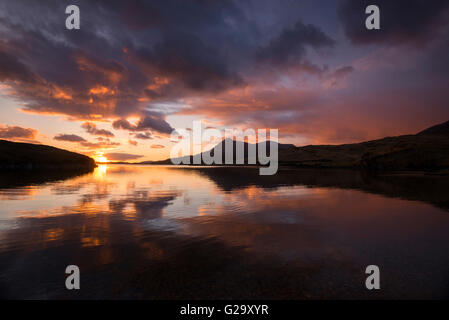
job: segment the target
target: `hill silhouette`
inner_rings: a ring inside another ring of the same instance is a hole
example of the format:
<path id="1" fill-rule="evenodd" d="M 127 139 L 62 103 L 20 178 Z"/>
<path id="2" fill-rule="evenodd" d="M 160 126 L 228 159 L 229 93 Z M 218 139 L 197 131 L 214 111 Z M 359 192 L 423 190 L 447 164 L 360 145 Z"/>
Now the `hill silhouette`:
<path id="1" fill-rule="evenodd" d="M 432 127 L 415 134 L 390 137 L 358 143 L 337 145 L 312 145 L 299 147 L 289 144 L 278 144 L 279 165 L 309 168 L 361 168 L 374 171 L 381 170 L 437 170 L 449 168 L 449 121 Z M 254 146 L 246 142 L 238 141 L 233 141 L 233 159 L 236 164 L 236 149 L 238 144 L 243 144 L 245 152 L 244 164 L 248 164 L 247 152 L 250 147 L 258 149 L 263 142 Z M 222 160 L 225 158 L 225 139 L 209 151 L 203 152 L 202 155 L 209 152 L 212 156 L 220 148 L 222 152 Z M 169 158 L 163 161 L 151 162 L 142 162 L 142 164 L 150 163 L 155 164 L 172 164 Z M 194 156 L 188 156 L 190 163 L 192 163 Z M 269 143 L 266 148 L 269 152 Z"/>
<path id="2" fill-rule="evenodd" d="M 229 143 L 232 145 L 232 164 L 257 164 L 257 160 L 253 163 L 248 161 L 248 151 L 252 148 L 257 153 L 259 149 L 262 144 L 266 144 L 266 149 L 269 155 L 270 149 L 270 143 L 262 142 L 255 144 L 248 143 L 246 142 L 233 140 L 228 138 L 223 140 L 211 149 L 201 153 L 201 159 L 204 159 L 204 154 L 210 154 L 212 157 L 215 156 L 216 152 L 221 152 L 222 164 L 225 164 L 226 156 L 226 144 Z M 169 158 L 165 160 L 153 162 L 151 161 L 141 162 L 141 164 L 172 164 L 172 162 Z M 294 144 L 282 144 L 276 143 L 279 151 L 284 150 L 291 148 L 295 148 Z M 194 158 L 200 155 L 196 155 L 194 156 L 188 156 L 177 158 L 175 160 L 189 160 L 190 165 L 194 163 Z M 244 156 L 240 158 L 237 157 L 237 149 L 244 150 Z"/>
<path id="3" fill-rule="evenodd" d="M 84 155 L 53 147 L 39 144 L 22 143 L 0 140 L 0 170 L 19 170 L 23 169 L 36 170 L 91 170 L 96 167 L 95 161 L 91 158 Z"/>
<path id="4" fill-rule="evenodd" d="M 449 136 L 449 121 L 448 121 L 441 124 L 433 126 L 418 133 L 420 135 L 445 135 Z"/>
<path id="5" fill-rule="evenodd" d="M 449 122 L 431 127 L 414 135 L 404 135 L 395 137 L 391 137 L 359 143 L 339 145 L 307 146 L 293 149 L 279 154 L 280 164 L 286 164 L 305 167 L 315 167 L 346 168 L 357 167 L 372 170 L 437 170 L 449 167 Z"/>

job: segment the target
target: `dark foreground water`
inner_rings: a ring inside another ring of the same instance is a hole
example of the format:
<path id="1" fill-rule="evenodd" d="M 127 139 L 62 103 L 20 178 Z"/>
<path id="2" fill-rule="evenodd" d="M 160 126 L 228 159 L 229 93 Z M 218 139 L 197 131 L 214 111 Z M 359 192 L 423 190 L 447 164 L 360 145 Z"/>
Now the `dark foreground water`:
<path id="1" fill-rule="evenodd" d="M 224 299 L 391 298 L 449 298 L 449 180 L 447 176 L 413 175 L 368 176 L 358 172 L 322 170 L 282 170 L 272 177 L 260 177 L 256 168 L 195 168 L 109 165 L 99 167 L 92 173 L 58 180 L 57 176 L 47 177 L 25 174 L 0 174 L 0 297 L 41 299 L 70 298 Z M 379 265 L 381 273 L 381 290 L 369 292 L 365 287 L 365 267 L 372 264 Z M 72 264 L 79 266 L 81 273 L 81 290 L 65 290 L 65 267 Z"/>

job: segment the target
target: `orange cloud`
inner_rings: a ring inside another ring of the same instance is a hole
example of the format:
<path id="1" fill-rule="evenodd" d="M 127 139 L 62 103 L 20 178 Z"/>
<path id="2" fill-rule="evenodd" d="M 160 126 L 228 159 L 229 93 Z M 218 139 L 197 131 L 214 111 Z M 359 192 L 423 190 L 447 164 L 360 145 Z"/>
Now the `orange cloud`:
<path id="1" fill-rule="evenodd" d="M 98 87 L 91 88 L 89 92 L 90 94 L 95 95 L 114 95 L 115 93 L 115 91 L 104 86 L 96 86 Z"/>
<path id="2" fill-rule="evenodd" d="M 0 138 L 6 139 L 19 140 L 31 140 L 35 139 L 36 136 L 38 131 L 34 129 L 30 128 L 24 128 L 17 126 L 0 125 Z"/>

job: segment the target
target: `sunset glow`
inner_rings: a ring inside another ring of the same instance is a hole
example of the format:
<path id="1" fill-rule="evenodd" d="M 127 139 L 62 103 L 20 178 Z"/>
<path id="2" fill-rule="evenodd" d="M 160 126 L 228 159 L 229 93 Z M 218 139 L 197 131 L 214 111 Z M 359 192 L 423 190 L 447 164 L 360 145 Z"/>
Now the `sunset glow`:
<path id="1" fill-rule="evenodd" d="M 95 159 L 96 162 L 100 162 L 105 163 L 103 162 L 108 162 L 108 159 L 107 158 L 103 156 L 100 156 Z"/>
<path id="2" fill-rule="evenodd" d="M 310 301 L 311 312 L 337 310 L 337 301 L 346 301 L 341 311 L 363 317 L 363 312 L 350 312 L 349 300 L 366 301 L 365 313 L 376 309 L 379 318 L 390 313 L 372 304 L 373 300 L 405 301 L 449 299 L 449 238 L 449 0 L 75 0 L 0 0 L 0 300 L 7 300 L 13 315 L 21 311 L 11 300 L 105 301 L 95 309 L 104 316 L 109 300 L 119 309 L 118 299 L 147 301 L 122 307 L 127 314 L 141 307 L 145 316 L 168 319 L 287 319 L 300 317 Z M 422 312 L 431 319 L 436 307 L 433 303 Z M 416 305 L 400 303 L 400 314 Z M 94 309 L 85 311 L 75 306 L 82 318 Z M 34 314 L 49 314 L 55 310 L 36 310 Z M 50 303 L 32 305 L 48 309 Z M 333 306 L 321 308 L 330 299 Z"/>
<path id="3" fill-rule="evenodd" d="M 170 134 L 174 128 L 191 129 L 193 120 L 202 120 L 207 126 L 241 128 L 278 128 L 280 142 L 298 145 L 350 143 L 396 135 L 414 133 L 448 118 L 446 68 L 437 65 L 447 54 L 447 22 L 442 18 L 448 7 L 440 2 L 419 10 L 426 13 L 411 20 L 383 21 L 391 27 L 370 33 L 365 32 L 350 19 L 361 8 L 350 1 L 329 1 L 318 6 L 309 1 L 294 1 L 284 5 L 269 0 L 252 7 L 247 3 L 210 4 L 206 9 L 182 1 L 177 6 L 184 14 L 175 21 L 170 7 L 156 1 L 152 6 L 96 5 L 82 0 L 83 11 L 92 13 L 99 24 L 85 23 L 80 32 L 62 28 L 59 16 L 55 14 L 36 27 L 39 8 L 31 8 L 20 2 L 8 1 L 1 7 L 5 17 L 2 21 L 0 63 L 2 67 L 10 66 L 7 72 L 1 74 L 0 101 L 2 108 L 0 119 L 0 138 L 12 140 L 45 144 L 89 155 L 102 162 L 112 160 L 106 156 L 97 156 L 97 152 L 112 153 L 123 159 L 160 160 L 168 158 L 171 146 Z M 161 19 L 154 22 L 136 27 L 134 19 L 124 18 L 139 15 L 153 17 L 153 9 Z M 65 11 L 62 4 L 42 4 L 42 11 Z M 21 21 L 8 21 L 8 12 L 22 12 Z M 169 35 L 164 30 L 167 25 L 176 26 Z M 390 10 L 402 11 L 382 0 Z M 201 11 L 201 15 L 192 20 L 186 18 Z M 428 33 L 430 23 L 435 32 Z M 382 18 L 391 19 L 395 12 Z"/>

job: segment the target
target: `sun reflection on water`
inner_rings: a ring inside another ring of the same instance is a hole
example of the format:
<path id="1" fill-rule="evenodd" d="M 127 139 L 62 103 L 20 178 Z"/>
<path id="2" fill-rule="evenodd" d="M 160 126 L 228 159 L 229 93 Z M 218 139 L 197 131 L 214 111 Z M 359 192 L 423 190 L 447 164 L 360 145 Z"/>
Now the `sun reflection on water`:
<path id="1" fill-rule="evenodd" d="M 100 164 L 102 165 L 98 165 L 94 172 L 94 177 L 97 179 L 104 179 L 107 173 L 108 166 L 105 164 Z"/>

